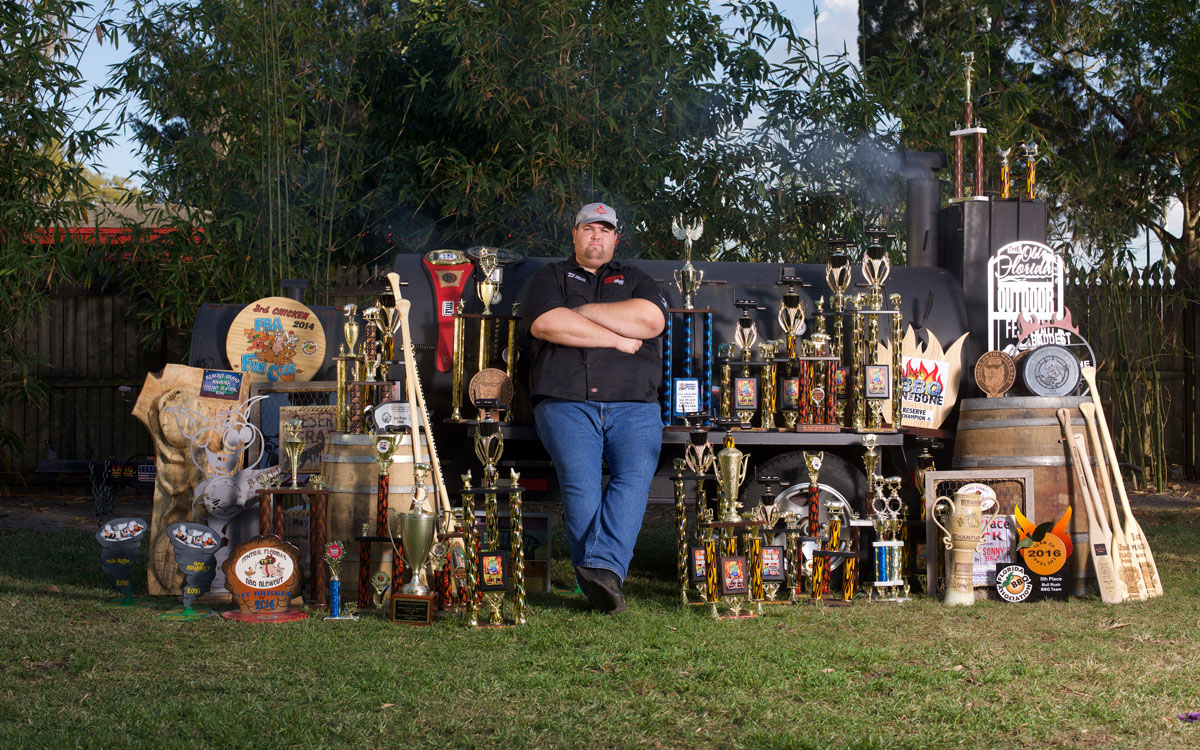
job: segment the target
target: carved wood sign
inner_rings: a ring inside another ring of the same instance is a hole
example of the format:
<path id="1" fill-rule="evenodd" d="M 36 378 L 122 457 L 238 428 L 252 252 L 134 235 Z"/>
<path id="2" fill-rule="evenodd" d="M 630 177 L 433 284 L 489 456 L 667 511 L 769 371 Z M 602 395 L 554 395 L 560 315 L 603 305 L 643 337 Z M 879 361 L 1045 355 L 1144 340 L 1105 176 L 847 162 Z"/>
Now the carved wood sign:
<path id="1" fill-rule="evenodd" d="M 301 582 L 298 548 L 273 535 L 255 537 L 235 547 L 222 567 L 226 577 L 226 585 L 242 613 L 257 615 L 268 615 L 288 612 L 292 598 L 297 595 Z"/>

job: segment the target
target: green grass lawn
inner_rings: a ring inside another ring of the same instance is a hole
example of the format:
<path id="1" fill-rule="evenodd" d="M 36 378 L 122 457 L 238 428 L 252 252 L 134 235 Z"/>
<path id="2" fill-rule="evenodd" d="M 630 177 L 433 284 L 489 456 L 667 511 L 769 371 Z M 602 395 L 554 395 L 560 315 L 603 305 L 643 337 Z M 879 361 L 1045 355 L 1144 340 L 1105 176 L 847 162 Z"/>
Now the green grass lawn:
<path id="1" fill-rule="evenodd" d="M 584 611 L 581 596 L 565 593 L 533 597 L 530 625 L 516 630 L 471 631 L 454 617 L 427 628 L 398 627 L 369 615 L 359 622 L 325 623 L 317 617 L 284 625 L 245 625 L 217 619 L 190 624 L 157 622 L 153 611 L 101 609 L 112 593 L 99 571 L 98 546 L 87 532 L 0 531 L 0 747 L 778 747 L 1200 747 L 1200 725 L 1175 721 L 1175 715 L 1200 710 L 1200 508 L 1140 512 L 1158 561 L 1166 596 L 1149 602 L 1106 607 L 1097 598 L 1018 605 L 989 602 L 951 610 L 928 598 L 897 605 L 857 602 L 852 608 L 777 607 L 755 620 L 711 621 L 702 609 L 676 605 L 672 527 L 653 522 L 644 529 L 627 590 L 629 612 L 610 618 Z M 568 585 L 570 564 L 558 560 L 553 571 L 556 587 Z M 162 598 L 158 611 L 177 605 L 177 599 Z"/>

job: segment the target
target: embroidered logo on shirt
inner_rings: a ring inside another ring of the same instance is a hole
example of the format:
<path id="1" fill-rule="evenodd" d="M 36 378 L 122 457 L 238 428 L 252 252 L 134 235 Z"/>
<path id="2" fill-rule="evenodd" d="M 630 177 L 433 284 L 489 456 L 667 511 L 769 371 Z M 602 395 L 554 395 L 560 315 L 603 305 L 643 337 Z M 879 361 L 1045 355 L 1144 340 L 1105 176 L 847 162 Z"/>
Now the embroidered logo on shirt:
<path id="1" fill-rule="evenodd" d="M 613 284 L 624 285 L 625 279 L 623 275 L 616 275 L 606 278 L 604 281 L 605 284 Z"/>
<path id="2" fill-rule="evenodd" d="M 568 278 L 587 283 L 587 279 L 573 272 L 567 272 L 567 278 Z"/>

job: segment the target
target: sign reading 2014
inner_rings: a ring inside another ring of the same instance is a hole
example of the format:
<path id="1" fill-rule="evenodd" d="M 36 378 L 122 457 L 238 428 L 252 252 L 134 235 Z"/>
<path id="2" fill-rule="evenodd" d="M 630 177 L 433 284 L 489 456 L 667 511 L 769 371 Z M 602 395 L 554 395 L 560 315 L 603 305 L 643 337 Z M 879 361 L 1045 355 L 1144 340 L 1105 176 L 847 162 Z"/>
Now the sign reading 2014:
<path id="1" fill-rule="evenodd" d="M 235 318 L 229 329 L 226 342 L 226 351 L 232 370 L 244 373 L 250 381 L 306 381 L 312 379 L 323 363 L 325 350 L 325 335 L 322 324 L 316 314 L 304 304 L 287 298 L 273 297 L 259 300 L 245 307 Z"/>
<path id="2" fill-rule="evenodd" d="M 1064 318 L 1064 293 L 1065 265 L 1061 257 L 1051 248 L 1039 242 L 1017 241 L 1001 247 L 988 264 L 988 350 L 1004 350 L 1011 355 L 1016 355 L 1022 329 L 1020 323 L 1022 318 L 1032 322 L 1058 320 Z"/>

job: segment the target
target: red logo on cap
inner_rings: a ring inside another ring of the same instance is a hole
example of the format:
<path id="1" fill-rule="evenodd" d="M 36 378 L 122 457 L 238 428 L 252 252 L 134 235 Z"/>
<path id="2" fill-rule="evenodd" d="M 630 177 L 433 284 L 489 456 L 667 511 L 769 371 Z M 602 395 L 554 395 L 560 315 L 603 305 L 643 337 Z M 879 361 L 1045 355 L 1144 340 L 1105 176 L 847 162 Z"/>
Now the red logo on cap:
<path id="1" fill-rule="evenodd" d="M 597 214 L 607 214 L 606 209 L 602 206 L 598 206 L 595 210 Z"/>

